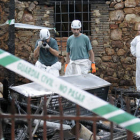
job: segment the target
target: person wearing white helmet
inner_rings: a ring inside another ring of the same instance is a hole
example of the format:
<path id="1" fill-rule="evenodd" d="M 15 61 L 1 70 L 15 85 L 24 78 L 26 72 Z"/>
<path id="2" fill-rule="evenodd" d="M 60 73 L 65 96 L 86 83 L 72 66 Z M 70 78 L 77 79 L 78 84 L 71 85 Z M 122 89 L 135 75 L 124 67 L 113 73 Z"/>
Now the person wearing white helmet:
<path id="1" fill-rule="evenodd" d="M 136 56 L 136 87 L 138 92 L 140 92 L 140 24 L 138 24 L 138 35 L 131 41 L 130 45 L 131 45 L 130 49 L 131 53 L 135 58 Z"/>
<path id="2" fill-rule="evenodd" d="M 65 70 L 64 68 L 65 75 L 82 74 L 86 74 L 91 70 L 92 73 L 95 73 L 96 71 L 95 63 L 94 58 L 94 53 L 92 49 L 91 43 L 90 42 L 89 37 L 81 33 L 80 34 L 81 28 L 82 26 L 80 21 L 78 20 L 73 20 L 71 24 L 71 30 L 73 34 L 73 35 L 70 36 L 67 41 L 67 54 L 66 59 Z"/>
<path id="3" fill-rule="evenodd" d="M 59 54 L 58 49 L 57 41 L 54 39 L 50 37 L 50 33 L 48 29 L 41 29 L 40 32 L 40 39 L 37 40 L 35 46 L 34 53 L 34 57 L 39 59 L 37 61 L 35 65 L 35 66 L 45 71 L 54 75 L 55 76 L 59 76 L 59 71 L 61 68 L 61 63 L 59 62 L 58 61 Z"/>

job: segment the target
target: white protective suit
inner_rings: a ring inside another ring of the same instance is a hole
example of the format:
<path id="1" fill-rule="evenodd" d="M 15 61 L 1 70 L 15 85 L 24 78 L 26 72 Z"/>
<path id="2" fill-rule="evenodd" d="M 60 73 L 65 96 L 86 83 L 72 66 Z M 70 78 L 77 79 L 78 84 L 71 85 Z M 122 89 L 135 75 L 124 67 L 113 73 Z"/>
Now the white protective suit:
<path id="1" fill-rule="evenodd" d="M 137 91 L 140 91 L 140 35 L 138 36 L 137 36 L 132 40 L 130 50 L 132 55 L 136 57 L 136 83 Z"/>
<path id="2" fill-rule="evenodd" d="M 73 61 L 71 59 L 66 69 L 65 75 L 73 75 L 78 74 L 76 75 L 86 74 L 90 71 L 91 65 L 91 61 L 88 59 L 78 59 L 80 60 L 77 60 Z"/>
<path id="3" fill-rule="evenodd" d="M 35 66 L 39 68 L 40 69 L 41 69 L 46 72 L 52 74 L 54 76 L 58 77 L 59 75 L 59 71 L 61 68 L 61 63 L 59 62 L 57 62 L 51 66 L 46 66 L 38 61 L 35 63 Z"/>

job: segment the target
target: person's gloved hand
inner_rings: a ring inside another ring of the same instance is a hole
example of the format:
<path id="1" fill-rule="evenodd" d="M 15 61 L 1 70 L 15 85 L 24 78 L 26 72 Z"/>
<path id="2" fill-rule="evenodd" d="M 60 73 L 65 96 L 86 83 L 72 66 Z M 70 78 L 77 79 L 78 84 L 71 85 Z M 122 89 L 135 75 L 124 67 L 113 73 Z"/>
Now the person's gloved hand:
<path id="1" fill-rule="evenodd" d="M 41 47 L 42 47 L 42 41 L 38 41 L 38 46 Z"/>
<path id="2" fill-rule="evenodd" d="M 65 64 L 64 72 L 66 72 L 66 67 L 67 69 L 68 64 Z"/>
<path id="3" fill-rule="evenodd" d="M 92 62 L 91 67 L 91 71 L 92 73 L 96 73 L 96 70 L 95 63 Z"/>

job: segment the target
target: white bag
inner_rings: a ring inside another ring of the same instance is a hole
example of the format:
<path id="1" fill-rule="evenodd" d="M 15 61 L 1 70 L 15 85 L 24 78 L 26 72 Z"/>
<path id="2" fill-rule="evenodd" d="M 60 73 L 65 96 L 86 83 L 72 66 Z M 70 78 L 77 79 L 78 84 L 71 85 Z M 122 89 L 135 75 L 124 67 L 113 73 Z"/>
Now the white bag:
<path id="1" fill-rule="evenodd" d="M 61 63 L 59 62 L 57 62 L 51 66 L 46 66 L 38 61 L 35 63 L 35 66 L 44 71 L 53 75 L 54 76 L 58 77 L 59 75 L 59 71 L 61 68 Z"/>
<path id="2" fill-rule="evenodd" d="M 65 75 L 71 75 L 78 74 L 76 75 L 86 74 L 90 71 L 91 65 L 91 61 L 88 59 L 78 59 L 80 60 L 77 60 L 73 61 L 71 59 L 66 69 Z"/>

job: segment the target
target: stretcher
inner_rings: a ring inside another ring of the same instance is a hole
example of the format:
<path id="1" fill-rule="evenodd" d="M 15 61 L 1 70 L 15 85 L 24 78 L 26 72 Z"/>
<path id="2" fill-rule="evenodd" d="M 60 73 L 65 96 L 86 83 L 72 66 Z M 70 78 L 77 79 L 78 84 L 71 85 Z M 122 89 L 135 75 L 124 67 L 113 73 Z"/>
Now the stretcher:
<path id="1" fill-rule="evenodd" d="M 59 114 L 59 103 L 58 96 L 59 98 L 59 93 L 55 93 L 49 90 L 34 82 L 32 82 L 30 83 L 17 86 L 10 86 L 9 89 L 13 92 L 17 94 L 18 92 L 19 103 L 20 105 L 24 105 L 26 103 L 22 103 L 24 98 L 29 97 L 33 98 L 31 99 L 36 99 L 36 108 L 37 110 L 43 107 L 41 105 L 42 103 L 40 102 L 43 102 L 43 99 L 41 100 L 42 97 L 47 96 L 47 98 L 51 98 L 50 102 L 48 103 L 49 107 L 48 109 L 49 109 L 55 114 Z M 87 74 L 83 75 L 78 75 L 64 76 L 58 77 L 61 79 L 71 84 L 96 96 L 106 101 L 107 99 L 109 87 L 111 85 L 110 83 L 95 75 L 91 74 Z M 76 115 L 76 104 L 63 97 L 62 98 L 61 104 L 62 104 L 65 115 L 66 114 Z M 86 115 L 91 114 L 91 111 L 88 111 L 88 110 L 81 107 L 80 115 Z M 33 107 L 35 108 L 34 105 Z"/>
<path id="2" fill-rule="evenodd" d="M 112 84 L 95 75 L 91 74 L 86 74 L 84 75 L 78 75 L 64 76 L 60 76 L 59 78 L 79 88 L 83 90 L 89 91 L 94 93 L 94 90 L 96 90 L 96 93 L 98 97 L 97 89 L 101 89 L 102 94 L 108 95 L 108 91 L 104 92 L 105 90 L 105 88 L 110 88 L 108 87 Z M 10 86 L 9 89 L 14 91 L 22 95 L 27 97 L 29 96 L 34 98 L 35 97 L 41 97 L 45 95 L 49 95 L 54 93 L 53 92 L 48 90 L 48 89 L 45 88 L 34 82 L 32 82 L 30 83 L 17 86 Z"/>

